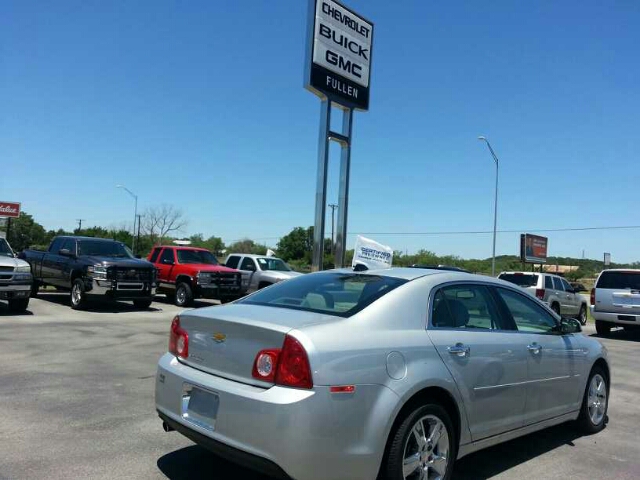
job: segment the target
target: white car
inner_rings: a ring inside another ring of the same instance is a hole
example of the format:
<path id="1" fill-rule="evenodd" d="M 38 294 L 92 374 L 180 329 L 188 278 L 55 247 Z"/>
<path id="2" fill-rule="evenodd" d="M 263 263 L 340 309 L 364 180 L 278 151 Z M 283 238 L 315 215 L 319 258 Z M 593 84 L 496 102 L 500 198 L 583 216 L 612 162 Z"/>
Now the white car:
<path id="1" fill-rule="evenodd" d="M 32 280 L 33 282 L 30 265 L 26 261 L 16 258 L 14 253 L 8 243 L 4 238 L 0 238 L 0 300 L 7 300 L 10 312 L 21 312 L 27 309 L 31 292 Z"/>
<path id="2" fill-rule="evenodd" d="M 502 272 L 498 278 L 509 282 L 519 286 L 532 295 L 549 305 L 550 308 L 559 315 L 577 319 L 584 326 L 587 321 L 587 302 L 585 298 L 570 285 L 568 281 L 557 275 L 547 273 L 531 272 Z"/>
<path id="3" fill-rule="evenodd" d="M 605 335 L 609 333 L 612 327 L 621 326 L 629 330 L 639 328 L 640 322 L 640 270 L 622 269 L 609 269 L 601 272 L 591 293 L 591 313 L 595 320 L 596 330 L 599 335 Z"/>

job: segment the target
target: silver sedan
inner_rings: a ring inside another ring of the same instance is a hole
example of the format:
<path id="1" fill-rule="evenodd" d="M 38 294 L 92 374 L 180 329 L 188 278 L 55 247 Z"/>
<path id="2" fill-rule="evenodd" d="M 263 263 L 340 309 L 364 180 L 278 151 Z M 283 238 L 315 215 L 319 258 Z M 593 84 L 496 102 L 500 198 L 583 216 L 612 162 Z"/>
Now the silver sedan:
<path id="1" fill-rule="evenodd" d="M 363 271 L 337 270 L 306 275 L 267 288 L 229 305 L 186 311 L 172 321 L 168 352 L 159 361 L 156 382 L 156 407 L 166 431 L 175 430 L 224 457 L 281 478 L 302 480 L 451 479 L 455 460 L 477 450 L 566 421 L 576 421 L 588 433 L 596 433 L 606 426 L 610 373 L 606 349 L 596 340 L 583 336 L 576 320 L 559 318 L 548 307 L 508 282 L 466 273 L 415 268 Z"/>

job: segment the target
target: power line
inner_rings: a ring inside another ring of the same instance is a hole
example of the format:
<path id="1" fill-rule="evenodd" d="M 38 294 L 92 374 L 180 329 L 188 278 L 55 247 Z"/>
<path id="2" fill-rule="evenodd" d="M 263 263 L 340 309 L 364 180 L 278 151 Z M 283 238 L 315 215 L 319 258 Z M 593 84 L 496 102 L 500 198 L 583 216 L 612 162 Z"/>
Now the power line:
<path id="1" fill-rule="evenodd" d="M 628 229 L 640 229 L 640 225 L 635 226 L 618 226 L 596 227 L 557 228 L 553 229 L 526 229 L 504 230 L 498 230 L 497 233 L 516 233 L 531 232 L 535 233 L 550 232 L 581 231 Z M 436 235 L 447 235 L 470 234 L 490 234 L 494 232 L 491 230 L 480 230 L 476 231 L 443 231 L 421 232 L 348 232 L 352 235 L 358 234 L 361 235 L 415 235 L 419 236 Z"/>

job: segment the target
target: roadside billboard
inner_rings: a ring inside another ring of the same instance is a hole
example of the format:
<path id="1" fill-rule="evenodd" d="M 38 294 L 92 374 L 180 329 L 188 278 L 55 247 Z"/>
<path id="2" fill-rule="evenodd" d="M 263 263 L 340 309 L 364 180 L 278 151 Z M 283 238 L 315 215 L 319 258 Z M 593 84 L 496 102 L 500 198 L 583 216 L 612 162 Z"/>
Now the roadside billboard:
<path id="1" fill-rule="evenodd" d="M 611 254 L 609 253 L 604 253 L 604 265 L 606 266 L 610 266 L 611 264 Z"/>
<path id="2" fill-rule="evenodd" d="M 536 235 L 528 234 L 521 234 L 520 241 L 520 253 L 521 261 L 525 263 L 543 264 L 547 262 L 548 246 L 548 238 Z"/>
<path id="3" fill-rule="evenodd" d="M 373 24 L 360 15 L 335 0 L 310 0 L 307 43 L 307 58 L 305 64 L 305 87 L 321 97 L 326 96 L 332 101 L 345 107 L 365 111 L 369 109 L 369 99 L 372 45 L 373 41 Z"/>
<path id="4" fill-rule="evenodd" d="M 19 217 L 21 204 L 17 202 L 6 202 L 0 201 L 0 217 L 4 217 L 15 218 Z"/>

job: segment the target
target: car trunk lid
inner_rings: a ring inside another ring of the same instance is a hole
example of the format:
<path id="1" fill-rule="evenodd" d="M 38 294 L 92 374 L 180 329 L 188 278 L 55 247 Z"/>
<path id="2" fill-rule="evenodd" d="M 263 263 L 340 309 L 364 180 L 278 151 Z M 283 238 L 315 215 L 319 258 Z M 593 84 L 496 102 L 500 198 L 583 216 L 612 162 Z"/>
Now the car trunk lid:
<path id="1" fill-rule="evenodd" d="M 189 354 L 186 359 L 180 357 L 180 361 L 202 371 L 244 383 L 267 387 L 273 384 L 256 379 L 252 375 L 253 364 L 257 355 L 261 350 L 282 348 L 286 334 L 292 330 L 318 323 L 343 320 L 339 317 L 310 312 L 263 306 L 236 304 L 206 308 L 188 311 L 180 315 L 180 325 L 188 334 Z"/>

